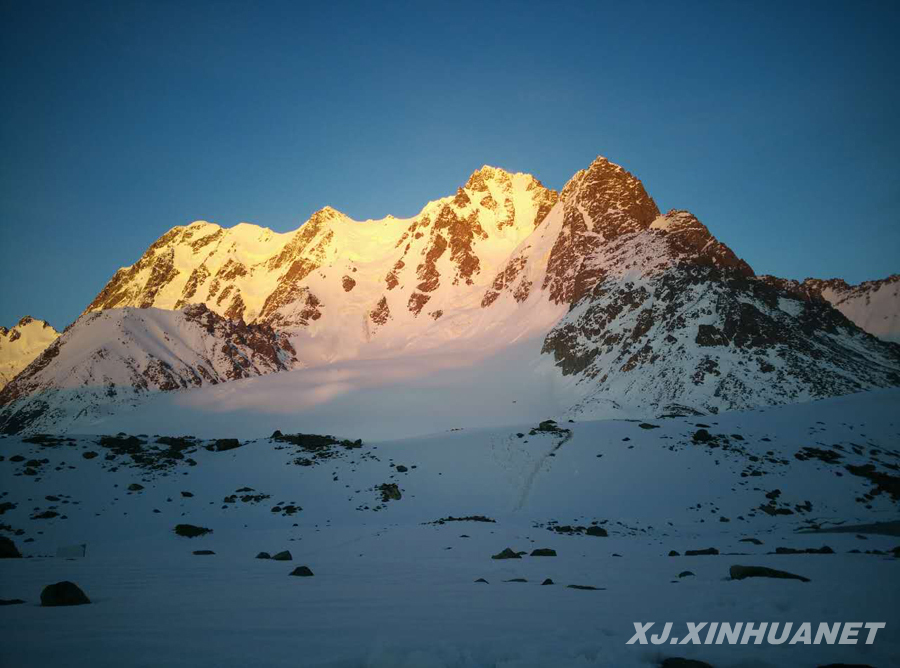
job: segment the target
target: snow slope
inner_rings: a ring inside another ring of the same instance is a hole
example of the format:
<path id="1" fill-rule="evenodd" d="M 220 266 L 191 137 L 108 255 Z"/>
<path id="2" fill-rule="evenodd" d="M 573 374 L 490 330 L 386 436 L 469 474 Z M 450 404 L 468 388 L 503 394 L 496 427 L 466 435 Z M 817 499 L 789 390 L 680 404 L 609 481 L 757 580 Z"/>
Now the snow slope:
<path id="1" fill-rule="evenodd" d="M 225 319 L 198 304 L 177 311 L 125 308 L 85 314 L 0 392 L 0 430 L 17 431 L 27 426 L 32 431 L 67 429 L 73 419 L 92 420 L 120 409 L 135 406 L 154 393 L 207 385 L 291 368 L 297 363 L 287 338 L 264 325 L 247 325 Z"/>
<path id="2" fill-rule="evenodd" d="M 119 665 L 226 666 L 653 666 L 670 655 L 700 659 L 719 667 L 817 666 L 837 662 L 895 667 L 900 656 L 897 556 L 897 478 L 900 390 L 886 390 L 815 402 L 703 418 L 560 423 L 557 429 L 539 431 L 540 413 L 516 426 L 446 431 L 415 439 L 371 441 L 368 434 L 333 424 L 340 438 L 364 439 L 358 449 L 338 445 L 315 452 L 265 437 L 229 451 L 207 451 L 205 441 L 167 446 L 145 436 L 135 458 L 94 437 L 25 440 L 17 436 L 0 439 L 0 496 L 2 529 L 30 559 L 0 561 L 0 598 L 23 598 L 26 605 L 0 607 L 0 638 L 8 665 L 52 666 L 64 655 L 71 666 Z M 886 621 L 873 645 L 626 645 L 636 621 L 748 621 L 811 622 Z M 66 578 L 81 585 L 93 602 L 89 607 L 48 609 L 36 606 L 41 587 Z M 727 578 L 731 564 L 770 566 L 807 576 L 812 582 Z M 893 520 L 894 536 L 859 528 L 843 533 L 797 533 L 809 528 L 868 524 Z M 516 551 L 552 547 L 558 556 L 500 560 L 489 558 L 508 546 Z M 178 522 L 213 528 L 213 534 L 189 540 L 172 532 Z M 559 533 L 552 526 L 590 526 L 604 527 L 607 537 Z M 87 544 L 84 559 L 53 558 L 58 546 Z M 836 554 L 776 555 L 775 548 L 819 548 L 827 544 Z M 290 563 L 253 559 L 257 552 L 287 549 L 294 555 Z M 402 498 L 383 502 L 379 485 L 397 483 Z M 720 550 L 717 556 L 666 556 L 710 547 Z M 433 522 L 477 514 L 496 522 Z M 312 568 L 313 578 L 288 577 L 299 564 Z M 598 587 L 597 592 L 568 589 L 569 583 Z M 701 428 L 712 434 L 711 442 L 695 438 Z"/>
<path id="3" fill-rule="evenodd" d="M 0 326 L 0 391 L 9 382 L 59 336 L 58 332 L 46 322 L 25 316 L 11 330 Z"/>

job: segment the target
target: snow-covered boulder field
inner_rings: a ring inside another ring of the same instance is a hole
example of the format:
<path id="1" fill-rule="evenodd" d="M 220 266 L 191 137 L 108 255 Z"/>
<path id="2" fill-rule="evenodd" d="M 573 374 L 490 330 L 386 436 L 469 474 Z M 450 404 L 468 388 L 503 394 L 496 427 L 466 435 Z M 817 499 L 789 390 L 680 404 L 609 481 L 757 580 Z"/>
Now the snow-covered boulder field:
<path id="1" fill-rule="evenodd" d="M 546 421 L 544 415 L 511 427 L 460 428 L 405 440 L 377 440 L 334 423 L 331 438 L 276 434 L 247 441 L 223 430 L 215 440 L 152 435 L 0 437 L 0 533 L 25 557 L 0 559 L 0 598 L 25 603 L 0 606 L 0 664 L 7 666 L 277 666 L 382 667 L 656 666 L 669 657 L 697 659 L 715 666 L 815 666 L 837 663 L 893 666 L 900 655 L 900 526 L 900 390 L 888 390 L 762 410 L 640 421 Z M 685 622 L 887 622 L 873 644 L 627 644 L 638 621 L 683 626 Z M 80 586 L 91 604 L 49 608 L 40 606 L 43 587 L 64 581 Z M 770 567 L 810 580 L 729 577 L 733 565 Z M 687 551 L 711 549 L 715 554 L 688 556 Z M 515 558 L 491 558 L 509 548 Z M 542 548 L 556 556 L 531 556 Z"/>

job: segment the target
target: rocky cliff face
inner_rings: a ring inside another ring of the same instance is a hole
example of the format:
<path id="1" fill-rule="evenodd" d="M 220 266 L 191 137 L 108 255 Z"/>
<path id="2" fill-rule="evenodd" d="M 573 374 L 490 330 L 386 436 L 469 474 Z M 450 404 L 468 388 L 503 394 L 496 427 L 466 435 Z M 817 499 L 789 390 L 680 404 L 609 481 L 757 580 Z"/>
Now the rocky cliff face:
<path id="1" fill-rule="evenodd" d="M 90 363 L 73 357 L 65 336 L 0 395 L 0 405 L 67 388 L 60 379 L 77 367 L 81 387 L 126 387 L 136 395 L 341 360 L 414 354 L 433 350 L 500 349 L 522 339 L 541 337 L 541 357 L 579 398 L 570 411 L 590 415 L 600 407 L 621 407 L 649 414 L 702 413 L 808 399 L 900 384 L 900 347 L 860 330 L 893 332 L 897 321 L 898 277 L 853 287 L 839 282 L 794 282 L 757 275 L 689 211 L 673 210 L 663 215 L 636 176 L 600 157 L 556 193 L 532 177 L 485 166 L 452 195 L 429 203 L 414 218 L 355 221 L 329 207 L 320 210 L 295 232 L 280 234 L 247 223 L 228 229 L 204 222 L 174 228 L 158 239 L 134 265 L 119 270 L 72 329 L 82 341 L 101 340 L 92 327 L 95 312 L 114 319 L 124 306 L 129 319 L 141 318 L 142 309 L 180 309 L 168 321 L 155 314 L 156 335 L 129 337 L 114 357 L 116 372 L 100 373 L 111 356 L 103 345 L 91 351 Z M 212 325 L 185 347 L 167 328 L 179 330 L 200 319 Z M 189 356 L 196 346 L 216 348 L 216 355 Z"/>
<path id="2" fill-rule="evenodd" d="M 25 316 L 13 328 L 0 327 L 0 391 L 9 382 L 50 344 L 60 335 L 57 331 L 45 321 Z"/>

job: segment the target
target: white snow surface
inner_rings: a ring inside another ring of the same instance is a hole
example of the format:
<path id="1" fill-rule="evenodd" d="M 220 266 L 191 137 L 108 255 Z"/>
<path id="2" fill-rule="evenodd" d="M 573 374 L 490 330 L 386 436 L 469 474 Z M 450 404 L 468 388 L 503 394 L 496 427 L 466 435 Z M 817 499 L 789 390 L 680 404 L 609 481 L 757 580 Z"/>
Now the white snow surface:
<path id="1" fill-rule="evenodd" d="M 900 390 L 886 390 L 796 405 L 698 418 L 655 419 L 650 426 L 623 420 L 560 423 L 572 436 L 531 432 L 543 414 L 509 427 L 444 431 L 411 439 L 369 442 L 370 435 L 336 421 L 331 431 L 364 444 L 307 467 L 291 463 L 310 454 L 264 437 L 223 453 L 192 447 L 174 468 L 158 471 L 135 468 L 126 454 L 110 459 L 92 436 L 44 446 L 15 437 L 0 438 L 0 502 L 16 503 L 0 519 L 27 558 L 0 560 L 0 598 L 24 598 L 26 605 L 0 607 L 0 664 L 12 666 L 100 666 L 235 666 L 420 667 L 653 666 L 669 655 L 699 659 L 721 668 L 760 668 L 848 663 L 897 667 L 900 654 L 900 574 L 896 557 L 849 551 L 889 551 L 900 537 L 863 532 L 800 534 L 798 528 L 897 520 L 897 502 L 883 492 L 859 501 L 873 486 L 843 467 L 867 463 L 890 475 L 900 456 Z M 683 634 L 684 622 L 837 621 L 886 621 L 873 645 L 626 645 L 636 621 L 672 621 Z M 37 605 L 42 586 L 61 580 L 75 581 L 93 601 L 89 606 L 47 609 Z M 727 578 L 732 564 L 768 566 L 807 576 L 811 581 Z M 562 535 L 546 529 L 550 521 L 571 525 L 601 524 L 610 536 Z M 559 556 L 494 561 L 490 557 L 508 546 L 517 552 L 552 547 Z M 726 442 L 714 448 L 691 441 L 699 420 Z M 179 538 L 171 531 L 177 522 L 209 527 L 213 533 L 195 539 Z M 838 463 L 794 457 L 808 445 L 839 455 Z M 806 548 L 833 547 L 835 554 L 773 555 L 776 547 Z M 85 559 L 52 558 L 60 546 L 86 543 Z M 375 485 L 397 483 L 403 498 L 381 503 Z M 449 516 L 485 515 L 497 521 L 425 524 Z M 773 516 L 758 509 L 777 488 L 776 505 L 794 514 Z M 28 462 L 12 462 L 13 455 L 47 460 L 34 475 L 21 475 Z M 718 556 L 668 557 L 668 552 L 717 547 Z M 269 498 L 246 502 L 226 498 L 247 486 Z M 291 551 L 290 563 L 253 559 L 257 552 Z M 313 569 L 312 578 L 288 577 L 301 564 Z M 60 513 L 53 519 L 29 519 L 46 509 Z M 573 591 L 567 584 L 594 585 L 599 591 Z M 292 516 L 280 511 L 287 503 L 303 508 Z M 214 550 L 214 556 L 193 556 L 200 549 Z"/>

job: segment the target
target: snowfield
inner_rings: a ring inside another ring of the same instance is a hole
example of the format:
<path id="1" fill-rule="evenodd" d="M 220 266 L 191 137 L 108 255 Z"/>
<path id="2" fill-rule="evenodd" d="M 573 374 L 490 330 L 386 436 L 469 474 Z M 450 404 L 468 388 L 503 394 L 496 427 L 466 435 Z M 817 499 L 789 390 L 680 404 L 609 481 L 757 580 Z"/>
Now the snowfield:
<path id="1" fill-rule="evenodd" d="M 474 427 L 467 418 L 450 427 L 437 409 L 432 434 L 401 439 L 397 435 L 423 430 L 428 419 L 414 403 L 407 407 L 415 429 L 401 423 L 400 408 L 371 431 L 348 399 L 345 415 L 331 414 L 329 426 L 247 408 L 240 426 L 207 410 L 190 423 L 203 438 L 255 437 L 235 443 L 195 439 L 157 441 L 153 434 L 173 434 L 188 423 L 175 414 L 174 429 L 160 410 L 121 437 L 75 436 L 0 439 L 0 535 L 12 538 L 26 559 L 0 559 L 0 599 L 24 599 L 25 604 L 0 606 L 0 666 L 274 666 L 383 667 L 657 666 L 666 657 L 687 657 L 721 667 L 816 666 L 832 663 L 900 666 L 900 567 L 897 523 L 900 441 L 900 390 L 885 390 L 803 404 L 691 418 L 544 422 L 552 413 L 536 399 L 507 413 L 511 425 Z M 750 622 L 886 621 L 873 645 L 626 645 L 636 622 L 676 622 Z M 41 588 L 63 579 L 77 583 L 93 602 L 88 606 L 41 608 Z M 762 578 L 730 580 L 729 567 L 735 564 L 772 567 L 807 577 L 811 582 Z M 262 438 L 279 419 L 282 432 L 335 433 L 332 443 Z M 177 523 L 207 527 L 213 532 L 191 539 L 173 533 Z M 55 557 L 60 546 L 87 545 L 84 559 Z M 773 554 L 779 548 L 823 548 L 834 554 Z M 291 551 L 292 561 L 256 559 L 257 552 Z M 838 533 L 809 533 L 810 528 L 875 524 Z M 506 548 L 525 553 L 520 559 L 491 559 Z M 718 555 L 684 557 L 686 550 L 716 548 Z M 314 577 L 289 577 L 293 568 L 306 565 Z M 553 548 L 557 557 L 528 556 L 535 548 Z M 250 378 L 211 389 L 223 391 L 256 381 Z"/>

